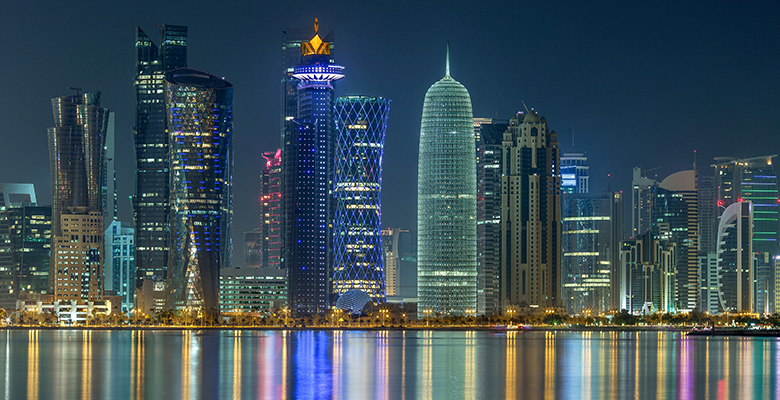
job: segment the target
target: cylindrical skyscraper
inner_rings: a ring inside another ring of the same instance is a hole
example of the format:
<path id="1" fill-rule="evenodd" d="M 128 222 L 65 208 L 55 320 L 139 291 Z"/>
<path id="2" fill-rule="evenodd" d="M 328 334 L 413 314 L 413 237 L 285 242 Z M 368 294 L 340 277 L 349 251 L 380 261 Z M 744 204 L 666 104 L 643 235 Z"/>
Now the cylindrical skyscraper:
<path id="1" fill-rule="evenodd" d="M 165 95 L 169 132 L 171 223 L 170 257 L 168 265 L 168 277 L 172 306 L 175 310 L 187 307 L 201 308 L 208 313 L 219 312 L 218 280 L 220 267 L 231 267 L 232 239 L 232 102 L 233 88 L 231 84 L 218 77 L 196 70 L 181 68 L 165 73 Z"/>
<path id="2" fill-rule="evenodd" d="M 381 239 L 381 198 L 382 158 L 386 126 L 389 113 L 389 99 L 360 96 L 339 97 L 335 105 L 337 137 L 335 147 L 334 199 L 335 203 L 333 288 L 336 298 L 351 289 L 361 290 L 369 295 L 374 302 L 381 303 L 386 300 L 385 277 Z"/>
<path id="3" fill-rule="evenodd" d="M 287 269 L 288 285 L 288 304 L 294 315 L 323 313 L 329 309 L 331 289 L 333 199 L 332 195 L 335 124 L 334 113 L 334 93 L 333 82 L 344 77 L 343 71 L 344 67 L 333 63 L 330 56 L 330 43 L 324 42 L 318 34 L 318 23 L 315 19 L 315 36 L 309 41 L 301 44 L 301 63 L 294 68 L 293 78 L 297 79 L 298 117 L 289 121 L 286 126 L 283 155 L 283 225 L 282 266 Z"/>
<path id="4" fill-rule="evenodd" d="M 447 50 L 446 71 L 445 77 L 431 86 L 426 94 L 423 109 L 420 137 L 418 167 L 418 313 L 434 312 L 455 315 L 472 315 L 476 313 L 477 255 L 476 220 L 476 166 L 473 118 L 470 97 L 466 88 L 449 76 L 449 50 Z"/>

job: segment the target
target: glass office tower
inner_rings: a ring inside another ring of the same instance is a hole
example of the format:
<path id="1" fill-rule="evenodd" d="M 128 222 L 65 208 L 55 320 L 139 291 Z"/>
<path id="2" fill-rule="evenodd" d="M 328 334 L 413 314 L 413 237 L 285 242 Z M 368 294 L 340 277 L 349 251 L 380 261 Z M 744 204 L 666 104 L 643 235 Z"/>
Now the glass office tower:
<path id="1" fill-rule="evenodd" d="M 317 33 L 318 26 L 315 20 L 315 35 L 310 41 L 302 43 L 300 64 L 294 68 L 293 77 L 298 80 L 298 115 L 286 125 L 283 147 L 284 181 L 283 185 L 284 213 L 283 233 L 284 237 L 282 266 L 288 270 L 289 305 L 295 314 L 325 312 L 330 302 L 330 278 L 332 259 L 331 249 L 332 239 L 332 189 L 335 127 L 333 82 L 344 77 L 342 72 L 344 67 L 332 63 L 330 57 L 330 44 L 323 41 Z"/>
<path id="2" fill-rule="evenodd" d="M 54 300 L 73 301 L 93 301 L 102 299 L 103 215 L 103 201 L 105 145 L 109 119 L 109 110 L 100 106 L 101 92 L 93 92 L 53 98 L 52 102 L 55 126 L 48 129 L 52 185 L 52 245 L 49 280 L 49 285 L 53 288 Z"/>
<path id="3" fill-rule="evenodd" d="M 169 222 L 169 177 L 170 169 L 168 155 L 169 149 L 163 77 L 166 71 L 187 66 L 187 26 L 160 25 L 160 46 L 155 45 L 142 29 L 137 28 L 135 45 L 137 58 L 134 84 L 136 92 L 136 119 L 134 129 L 134 137 L 136 157 L 135 193 L 133 197 L 133 209 L 136 229 L 135 234 L 137 277 L 136 286 L 140 288 L 145 278 L 159 283 L 165 279 L 168 260 Z"/>
<path id="4" fill-rule="evenodd" d="M 477 294 L 478 314 L 492 315 L 497 313 L 499 309 L 499 280 L 501 257 L 501 184 L 502 170 L 501 166 L 503 151 L 502 147 L 503 135 L 509 125 L 509 121 L 485 118 L 474 118 L 477 153 L 477 230 L 478 252 L 478 281 Z"/>
<path id="5" fill-rule="evenodd" d="M 450 76 L 448 49 L 445 76 L 428 89 L 424 101 L 421 125 L 418 165 L 418 313 L 431 312 L 455 315 L 475 315 L 477 307 L 477 294 L 476 163 L 476 155 L 472 108 L 468 90 Z"/>
<path id="6" fill-rule="evenodd" d="M 364 291 L 376 303 L 386 302 L 385 274 L 381 233 L 381 204 L 382 158 L 385 134 L 389 112 L 389 100 L 376 97 L 350 96 L 337 98 L 335 106 L 337 135 L 335 149 L 334 199 L 335 203 L 334 236 L 333 292 L 337 297 L 352 289 Z"/>
<path id="7" fill-rule="evenodd" d="M 261 236 L 259 243 L 259 267 L 280 268 L 281 249 L 282 245 L 281 228 L 283 202 L 281 190 L 281 181 L 282 169 L 281 150 L 263 152 L 266 165 L 262 174 L 261 213 L 261 225 L 258 230 Z"/>
<path id="8" fill-rule="evenodd" d="M 219 268 L 231 266 L 232 240 L 232 172 L 233 168 L 232 133 L 232 107 L 233 87 L 227 81 L 207 73 L 191 69 L 182 68 L 166 72 L 165 77 L 165 102 L 170 130 L 171 202 L 171 233 L 168 278 L 172 307 L 178 309 L 189 307 L 201 308 L 210 313 L 219 313 Z"/>

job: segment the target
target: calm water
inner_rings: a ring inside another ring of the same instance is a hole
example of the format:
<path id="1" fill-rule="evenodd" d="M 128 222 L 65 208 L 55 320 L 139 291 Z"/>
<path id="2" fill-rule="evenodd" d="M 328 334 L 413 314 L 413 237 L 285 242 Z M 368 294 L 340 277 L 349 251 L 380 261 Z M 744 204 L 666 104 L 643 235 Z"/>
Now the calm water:
<path id="1" fill-rule="evenodd" d="M 217 399 L 349 398 L 356 399 L 453 399 L 544 398 L 679 399 L 712 398 L 768 399 L 780 396 L 780 341 L 772 338 L 687 338 L 680 333 L 550 332 L 458 332 L 290 331 L 46 331 L 0 331 L 0 396 L 9 399 Z"/>

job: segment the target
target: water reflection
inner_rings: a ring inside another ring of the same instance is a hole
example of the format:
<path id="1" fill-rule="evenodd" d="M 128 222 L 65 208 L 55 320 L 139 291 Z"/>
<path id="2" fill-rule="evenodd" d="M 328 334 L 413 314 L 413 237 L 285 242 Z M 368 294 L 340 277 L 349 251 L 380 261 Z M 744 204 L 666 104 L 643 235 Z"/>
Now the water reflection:
<path id="1" fill-rule="evenodd" d="M 3 376 L 0 396 L 9 399 L 88 399 L 92 398 L 167 399 L 183 398 L 272 399 L 301 398 L 373 399 L 582 398 L 671 398 L 684 399 L 773 398 L 780 390 L 780 340 L 769 338 L 687 338 L 679 333 L 657 332 L 548 332 L 242 331 L 10 331 L 0 331 Z"/>

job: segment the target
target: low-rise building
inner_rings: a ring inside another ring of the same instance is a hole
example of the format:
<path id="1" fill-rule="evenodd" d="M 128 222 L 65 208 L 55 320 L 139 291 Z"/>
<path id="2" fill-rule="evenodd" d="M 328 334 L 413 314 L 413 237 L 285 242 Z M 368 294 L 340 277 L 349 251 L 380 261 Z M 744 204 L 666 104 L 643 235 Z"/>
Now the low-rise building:
<path id="1" fill-rule="evenodd" d="M 222 268 L 220 272 L 219 288 L 220 298 L 220 309 L 224 312 L 240 311 L 245 312 L 260 312 L 276 308 L 286 307 L 287 303 L 287 279 L 285 270 L 273 268 Z"/>

